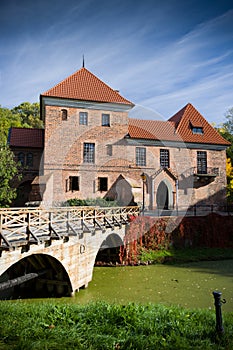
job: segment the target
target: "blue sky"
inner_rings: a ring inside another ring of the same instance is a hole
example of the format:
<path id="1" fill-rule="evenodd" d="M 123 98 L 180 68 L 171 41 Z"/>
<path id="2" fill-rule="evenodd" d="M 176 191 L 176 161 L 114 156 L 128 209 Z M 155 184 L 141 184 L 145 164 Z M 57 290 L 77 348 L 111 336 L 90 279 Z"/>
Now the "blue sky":
<path id="1" fill-rule="evenodd" d="M 112 87 L 119 90 L 122 95 L 137 105 L 143 107 L 143 113 L 136 116 L 145 119 L 157 118 L 157 112 L 166 120 L 190 101 L 208 121 L 218 124 L 225 121 L 224 115 L 229 108 L 233 107 L 233 0 L 143 0 L 28 0 L 0 0 L 0 103 L 2 107 L 12 108 L 25 101 L 34 102 L 39 101 L 39 95 L 82 67 L 82 56 L 85 55 L 85 67 Z"/>

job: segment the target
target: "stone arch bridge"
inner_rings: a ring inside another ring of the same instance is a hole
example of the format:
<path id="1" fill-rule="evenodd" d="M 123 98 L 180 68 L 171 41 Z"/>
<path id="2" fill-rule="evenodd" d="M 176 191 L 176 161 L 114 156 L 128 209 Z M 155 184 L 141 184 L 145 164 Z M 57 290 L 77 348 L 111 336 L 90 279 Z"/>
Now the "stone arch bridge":
<path id="1" fill-rule="evenodd" d="M 65 207 L 52 209 L 30 208 L 0 209 L 0 295 L 2 299 L 14 295 L 33 290 L 33 295 L 41 297 L 46 296 L 62 296 L 71 295 L 82 287 L 86 287 L 91 280 L 96 256 L 100 249 L 118 247 L 123 244 L 127 224 L 131 215 L 139 216 L 139 207 L 117 207 L 113 208 L 83 207 Z"/>

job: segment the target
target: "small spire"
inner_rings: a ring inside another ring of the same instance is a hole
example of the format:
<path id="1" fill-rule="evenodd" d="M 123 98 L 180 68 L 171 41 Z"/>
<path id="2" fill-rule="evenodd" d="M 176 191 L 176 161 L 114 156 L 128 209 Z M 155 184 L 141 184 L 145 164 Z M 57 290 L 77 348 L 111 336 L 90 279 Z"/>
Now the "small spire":
<path id="1" fill-rule="evenodd" d="M 84 54 L 83 56 L 83 62 L 82 67 L 84 68 L 85 67 Z"/>

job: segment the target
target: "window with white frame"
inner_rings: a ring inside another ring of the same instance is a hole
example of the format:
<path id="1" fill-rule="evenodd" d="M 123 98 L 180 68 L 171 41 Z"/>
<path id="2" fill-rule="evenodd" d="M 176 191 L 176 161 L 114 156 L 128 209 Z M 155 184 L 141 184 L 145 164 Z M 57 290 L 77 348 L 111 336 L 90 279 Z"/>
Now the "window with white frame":
<path id="1" fill-rule="evenodd" d="M 95 143 L 84 143 L 83 150 L 83 161 L 87 163 L 94 163 L 95 161 Z"/>
<path id="2" fill-rule="evenodd" d="M 203 135 L 204 131 L 203 133 L 203 127 L 192 127 L 192 133 L 195 134 Z"/>
<path id="3" fill-rule="evenodd" d="M 79 115 L 79 124 L 82 125 L 87 125 L 88 123 L 88 113 L 86 112 L 80 112 Z"/>
<path id="4" fill-rule="evenodd" d="M 108 114 L 102 114 L 102 126 L 108 126 L 109 128 L 110 124 L 110 115 Z"/>
<path id="5" fill-rule="evenodd" d="M 197 151 L 197 173 L 200 174 L 207 174 L 207 152 L 205 151 Z"/>
<path id="6" fill-rule="evenodd" d="M 146 166 L 146 148 L 144 147 L 136 147 L 136 165 L 139 166 Z"/>
<path id="7" fill-rule="evenodd" d="M 170 167 L 169 150 L 165 149 L 160 149 L 160 167 L 163 168 L 168 168 Z"/>

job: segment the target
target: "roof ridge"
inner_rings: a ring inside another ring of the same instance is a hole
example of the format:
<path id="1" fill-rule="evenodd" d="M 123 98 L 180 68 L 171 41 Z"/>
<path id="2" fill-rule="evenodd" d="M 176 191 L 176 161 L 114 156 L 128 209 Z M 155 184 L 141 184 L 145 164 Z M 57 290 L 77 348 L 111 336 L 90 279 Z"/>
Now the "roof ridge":
<path id="1" fill-rule="evenodd" d="M 73 99 L 91 101 L 113 103 L 124 104 L 134 106 L 132 102 L 123 97 L 116 89 L 114 89 L 107 84 L 86 68 L 82 67 L 64 79 L 48 90 L 41 94 L 41 96 L 49 96 L 53 97 Z"/>

